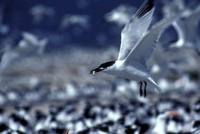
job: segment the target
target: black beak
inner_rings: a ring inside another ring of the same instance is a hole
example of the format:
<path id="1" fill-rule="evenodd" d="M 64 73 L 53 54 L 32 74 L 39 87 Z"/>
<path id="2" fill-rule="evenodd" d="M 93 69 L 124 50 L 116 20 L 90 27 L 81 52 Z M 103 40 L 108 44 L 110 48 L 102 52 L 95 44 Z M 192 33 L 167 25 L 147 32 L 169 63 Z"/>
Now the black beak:
<path id="1" fill-rule="evenodd" d="M 92 75 L 95 75 L 97 73 L 95 72 L 97 71 L 94 70 L 90 71 L 91 76 Z"/>

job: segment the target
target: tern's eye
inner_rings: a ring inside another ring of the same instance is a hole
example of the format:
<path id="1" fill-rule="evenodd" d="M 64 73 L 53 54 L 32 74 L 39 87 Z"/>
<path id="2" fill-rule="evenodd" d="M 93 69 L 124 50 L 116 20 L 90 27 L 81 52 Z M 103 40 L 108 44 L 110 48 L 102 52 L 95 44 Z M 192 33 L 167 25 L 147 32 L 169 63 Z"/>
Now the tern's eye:
<path id="1" fill-rule="evenodd" d="M 106 68 L 103 67 L 98 68 L 102 70 Z"/>

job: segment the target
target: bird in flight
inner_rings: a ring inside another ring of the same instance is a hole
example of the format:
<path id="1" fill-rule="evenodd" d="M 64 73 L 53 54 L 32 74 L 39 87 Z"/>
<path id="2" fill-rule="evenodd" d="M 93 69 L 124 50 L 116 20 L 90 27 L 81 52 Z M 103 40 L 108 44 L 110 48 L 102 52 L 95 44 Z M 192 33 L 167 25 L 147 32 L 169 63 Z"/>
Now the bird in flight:
<path id="1" fill-rule="evenodd" d="M 90 72 L 93 76 L 94 75 L 99 72 L 105 72 L 116 76 L 122 78 L 138 81 L 140 85 L 139 86 L 140 96 L 141 96 L 145 97 L 147 93 L 146 94 L 147 85 L 153 87 L 156 91 L 160 92 L 160 88 L 150 75 L 149 70 L 147 65 L 147 61 L 149 60 L 153 53 L 154 49 L 161 34 L 177 17 L 175 16 L 170 17 L 162 20 L 156 24 L 150 29 L 148 30 L 149 27 L 153 18 L 154 11 L 155 9 L 153 0 L 147 0 L 137 11 L 130 19 L 128 23 L 126 24 L 121 33 L 121 44 L 119 54 L 117 60 L 107 62 L 102 64 Z"/>

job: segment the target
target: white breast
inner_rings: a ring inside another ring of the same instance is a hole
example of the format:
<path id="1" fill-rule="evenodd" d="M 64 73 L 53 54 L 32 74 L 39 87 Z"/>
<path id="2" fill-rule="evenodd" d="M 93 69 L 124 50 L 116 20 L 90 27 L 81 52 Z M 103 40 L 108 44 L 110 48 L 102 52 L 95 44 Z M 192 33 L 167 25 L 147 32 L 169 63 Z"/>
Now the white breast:
<path id="1" fill-rule="evenodd" d="M 140 81 L 145 79 L 145 74 L 137 69 L 133 67 L 124 65 L 124 61 L 116 61 L 115 65 L 112 69 L 108 71 L 108 73 L 116 76 L 122 78 L 129 79 L 133 80 Z"/>
<path id="2" fill-rule="evenodd" d="M 125 68 L 124 67 L 124 62 L 126 61 L 122 60 L 117 60 L 115 63 L 115 68 L 120 70 L 121 69 Z"/>

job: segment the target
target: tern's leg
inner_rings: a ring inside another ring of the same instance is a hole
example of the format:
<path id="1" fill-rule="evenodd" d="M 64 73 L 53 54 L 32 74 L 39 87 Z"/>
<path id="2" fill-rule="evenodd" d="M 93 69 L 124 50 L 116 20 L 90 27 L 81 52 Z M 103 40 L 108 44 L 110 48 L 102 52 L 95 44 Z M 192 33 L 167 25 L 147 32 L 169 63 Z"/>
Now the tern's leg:
<path id="1" fill-rule="evenodd" d="M 144 82 L 144 96 L 145 98 L 147 94 L 146 90 L 147 86 L 147 82 L 145 80 Z"/>
<path id="2" fill-rule="evenodd" d="M 141 80 L 139 83 L 140 86 L 139 89 L 140 96 L 144 95 L 143 94 L 143 88 L 142 90 L 143 82 Z"/>

